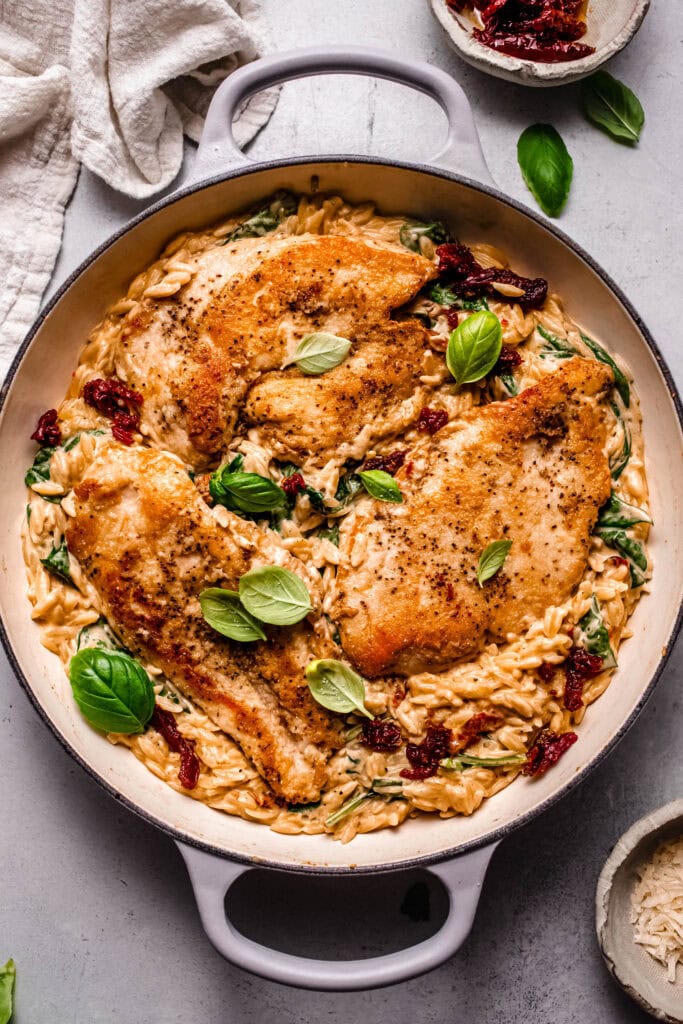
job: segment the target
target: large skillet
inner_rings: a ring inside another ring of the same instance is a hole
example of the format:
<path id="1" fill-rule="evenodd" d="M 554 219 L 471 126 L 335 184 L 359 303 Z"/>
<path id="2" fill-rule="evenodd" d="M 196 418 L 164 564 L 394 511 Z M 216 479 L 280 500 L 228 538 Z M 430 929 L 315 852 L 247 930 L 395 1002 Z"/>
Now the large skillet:
<path id="1" fill-rule="evenodd" d="M 403 980 L 437 966 L 460 946 L 471 925 L 486 868 L 496 843 L 565 794 L 605 757 L 639 713 L 664 665 L 680 623 L 683 520 L 683 482 L 680 474 L 681 408 L 673 381 L 650 335 L 627 300 L 592 259 L 555 228 L 493 188 L 464 92 L 445 73 L 423 63 L 407 63 L 365 48 L 331 48 L 323 53 L 306 50 L 265 58 L 235 73 L 220 87 L 211 106 L 190 183 L 150 209 L 100 247 L 76 271 L 44 310 L 13 364 L 4 389 L 0 433 L 4 465 L 4 502 L 0 518 L 4 578 L 0 603 L 4 641 L 11 663 L 39 713 L 73 757 L 115 797 L 176 840 L 189 870 L 203 924 L 212 942 L 230 961 L 273 980 L 311 988 L 342 990 L 363 989 Z M 252 204 L 279 188 L 307 191 L 315 174 L 321 190 L 339 192 L 351 201 L 376 200 L 384 211 L 445 219 L 464 240 L 487 240 L 509 253 L 518 272 L 547 277 L 583 327 L 614 347 L 632 367 L 643 407 L 648 469 L 655 525 L 651 547 L 656 569 L 650 593 L 639 605 L 630 623 L 636 635 L 623 646 L 615 679 L 579 728 L 579 740 L 554 769 L 537 780 L 519 780 L 468 818 L 418 818 L 395 829 L 358 837 L 347 847 L 322 836 L 287 836 L 215 811 L 164 786 L 123 748 L 110 746 L 77 712 L 61 664 L 41 647 L 25 595 L 25 572 L 19 545 L 19 521 L 26 503 L 22 477 L 34 451 L 28 437 L 39 413 L 60 401 L 87 333 L 136 273 L 154 259 L 165 242 L 183 229 L 194 230 Z M 422 865 L 440 878 L 450 894 L 450 913 L 438 934 L 410 949 L 372 959 L 329 963 L 295 957 L 263 947 L 239 934 L 225 917 L 224 896 L 234 879 L 254 865 L 312 874 L 372 873 Z M 446 147 L 428 166 L 357 157 L 298 158 L 254 165 L 238 150 L 231 133 L 232 115 L 243 98 L 274 83 L 305 75 L 336 72 L 369 74 L 411 85 L 436 99 L 448 115 L 449 131 Z"/>

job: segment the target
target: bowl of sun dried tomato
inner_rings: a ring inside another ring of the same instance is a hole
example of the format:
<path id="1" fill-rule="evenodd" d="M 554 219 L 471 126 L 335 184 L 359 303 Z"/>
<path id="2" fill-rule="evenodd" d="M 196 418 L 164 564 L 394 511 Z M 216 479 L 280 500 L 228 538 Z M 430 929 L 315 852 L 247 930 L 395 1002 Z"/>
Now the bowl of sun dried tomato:
<path id="1" fill-rule="evenodd" d="M 434 13 L 461 58 L 480 70 L 495 76 L 531 86 L 542 87 L 565 84 L 589 75 L 626 46 L 637 32 L 650 5 L 650 0 L 480 0 L 429 0 Z"/>

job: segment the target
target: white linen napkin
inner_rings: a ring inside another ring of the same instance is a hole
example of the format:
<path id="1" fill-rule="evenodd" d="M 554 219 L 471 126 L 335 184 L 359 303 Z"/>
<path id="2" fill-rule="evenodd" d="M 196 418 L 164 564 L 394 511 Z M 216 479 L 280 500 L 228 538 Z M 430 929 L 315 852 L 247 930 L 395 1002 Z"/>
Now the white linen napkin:
<path id="1" fill-rule="evenodd" d="M 65 206 L 75 185 L 79 161 L 115 188 L 139 199 L 169 186 L 181 168 L 184 134 L 197 141 L 214 87 L 235 68 L 265 52 L 267 46 L 260 24 L 257 0 L 93 0 L 0 0 L 0 353 L 0 380 L 36 315 L 60 248 Z M 252 98 L 239 113 L 234 132 L 240 145 L 246 143 L 268 119 L 277 101 L 276 89 Z"/>

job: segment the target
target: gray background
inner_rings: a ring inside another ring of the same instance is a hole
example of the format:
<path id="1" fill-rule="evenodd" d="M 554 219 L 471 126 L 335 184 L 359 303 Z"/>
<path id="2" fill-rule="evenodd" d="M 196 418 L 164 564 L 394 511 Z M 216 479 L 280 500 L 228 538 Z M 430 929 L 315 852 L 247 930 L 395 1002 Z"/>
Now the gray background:
<path id="1" fill-rule="evenodd" d="M 601 962 L 594 937 L 593 896 L 597 873 L 618 836 L 641 814 L 683 794 L 683 733 L 679 689 L 682 648 L 679 644 L 648 707 L 612 756 L 575 792 L 541 818 L 503 843 L 495 853 L 471 937 L 452 960 L 430 975 L 391 989 L 348 995 L 325 995 L 288 989 L 252 978 L 222 961 L 200 929 L 187 876 L 173 843 L 116 804 L 68 758 L 34 712 L 1 655 L 0 964 L 11 954 L 19 965 L 16 1024 L 145 1024 L 251 1022 L 436 1022 L 564 1024 L 648 1020 L 611 981 Z M 469 94 L 493 177 L 513 197 L 528 200 L 515 160 L 516 138 L 529 123 L 548 120 L 561 131 L 576 164 L 572 194 L 559 224 L 596 257 L 628 294 L 652 330 L 679 382 L 683 384 L 677 342 L 679 303 L 672 301 L 671 278 L 680 277 L 676 191 L 682 154 L 679 134 L 681 91 L 677 70 L 680 9 L 670 0 L 655 2 L 638 36 L 609 68 L 638 92 L 648 119 L 639 148 L 622 147 L 586 123 L 578 110 L 578 87 L 534 91 L 486 77 L 460 63 L 422 0 L 262 0 L 277 48 L 333 42 L 374 44 L 429 61 L 451 72 Z M 327 78 L 287 85 L 273 118 L 250 149 L 255 158 L 347 151 L 419 160 L 437 149 L 445 128 L 442 115 L 428 99 L 395 86 L 364 79 Z M 234 913 L 258 935 L 270 934 L 284 949 L 315 950 L 344 958 L 416 941 L 432 926 L 413 922 L 398 910 L 407 879 L 361 882 L 333 909 L 334 892 L 304 891 L 285 877 L 239 888 Z M 69 211 L 57 283 L 92 246 L 140 208 L 83 173 Z M 439 917 L 439 898 L 434 898 L 432 921 Z"/>

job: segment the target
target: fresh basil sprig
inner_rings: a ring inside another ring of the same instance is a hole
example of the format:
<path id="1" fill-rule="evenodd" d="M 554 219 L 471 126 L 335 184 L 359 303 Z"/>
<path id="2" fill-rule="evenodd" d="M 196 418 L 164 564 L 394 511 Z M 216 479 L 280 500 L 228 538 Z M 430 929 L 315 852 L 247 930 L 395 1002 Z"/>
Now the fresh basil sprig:
<path id="1" fill-rule="evenodd" d="M 578 354 L 577 350 L 568 340 L 560 338 L 550 332 L 541 325 L 537 324 L 536 329 L 544 340 L 547 343 L 539 353 L 540 358 L 550 358 L 563 359 L 570 358 Z"/>
<path id="2" fill-rule="evenodd" d="M 643 545 L 633 538 L 628 536 L 625 530 L 616 528 L 599 528 L 594 532 L 603 539 L 608 546 L 618 551 L 629 563 L 631 582 L 632 588 L 637 588 L 643 585 L 647 577 L 648 564 Z"/>
<path id="3" fill-rule="evenodd" d="M 525 182 L 542 209 L 548 216 L 558 217 L 564 207 L 568 197 L 573 175 L 573 162 L 560 135 L 553 126 L 545 124 L 535 124 L 526 129 L 519 138 L 517 148 L 518 162 Z"/>
<path id="4" fill-rule="evenodd" d="M 610 458 L 610 472 L 613 480 L 616 481 L 620 476 L 626 467 L 630 459 L 632 448 L 632 440 L 630 431 L 623 414 L 617 402 L 611 402 L 610 406 L 615 416 L 622 427 L 623 435 L 622 449 Z"/>
<path id="5" fill-rule="evenodd" d="M 0 1024 L 9 1024 L 13 1011 L 13 995 L 16 976 L 16 968 L 13 959 L 9 959 L 4 965 L 0 966 Z"/>
<path id="6" fill-rule="evenodd" d="M 609 633 L 605 625 L 601 608 L 596 596 L 592 595 L 590 608 L 579 621 L 578 626 L 581 633 L 580 639 L 587 651 L 602 658 L 604 669 L 616 667 L 617 660 L 610 643 Z"/>
<path id="7" fill-rule="evenodd" d="M 202 591 L 199 596 L 199 600 L 203 616 L 207 623 L 220 634 L 240 642 L 247 642 L 266 639 L 266 635 L 258 622 L 247 610 L 242 604 L 238 593 L 213 586 Z"/>
<path id="8" fill-rule="evenodd" d="M 293 571 L 277 566 L 269 565 L 253 569 L 242 576 L 239 582 L 239 599 L 248 612 L 259 621 L 281 626 L 294 624 L 302 620 L 312 609 L 309 592 L 305 584 Z"/>
<path id="9" fill-rule="evenodd" d="M 613 491 L 610 497 L 600 510 L 596 526 L 598 529 L 605 528 L 627 528 L 642 522 L 651 524 L 652 520 L 645 511 L 624 501 Z"/>
<path id="10" fill-rule="evenodd" d="M 581 332 L 581 337 L 583 341 L 593 354 L 597 360 L 602 362 L 607 365 L 612 369 L 614 375 L 615 387 L 625 407 L 628 408 L 630 404 L 630 387 L 627 379 L 614 360 L 598 342 Z"/>
<path id="11" fill-rule="evenodd" d="M 527 754 L 510 754 L 493 757 L 479 757 L 465 753 L 458 756 L 440 760 L 440 766 L 448 770 L 461 771 L 468 767 L 481 767 L 490 768 L 519 766 L 525 763 L 527 759 Z"/>
<path id="12" fill-rule="evenodd" d="M 306 336 L 298 343 L 292 356 L 283 366 L 295 363 L 299 370 L 306 375 L 321 375 L 341 364 L 348 354 L 351 347 L 351 340 L 326 332 L 316 332 Z"/>
<path id="13" fill-rule="evenodd" d="M 69 584 L 73 583 L 70 571 L 69 555 L 65 539 L 62 540 L 58 548 L 53 544 L 49 553 L 46 557 L 40 559 L 41 563 L 50 573 L 64 582 Z"/>
<path id="14" fill-rule="evenodd" d="M 329 710 L 344 714 L 354 712 L 361 714 L 370 719 L 375 718 L 365 707 L 365 686 L 362 678 L 345 663 L 332 659 L 324 659 L 311 662 L 307 667 L 305 673 L 310 692 L 319 704 Z"/>
<path id="15" fill-rule="evenodd" d="M 499 357 L 502 346 L 502 327 L 497 317 L 489 311 L 480 311 L 472 314 L 451 333 L 446 353 L 446 361 L 449 371 L 459 385 L 476 382 L 486 376 L 494 367 Z"/>
<path id="16" fill-rule="evenodd" d="M 357 475 L 366 491 L 373 497 L 378 500 L 395 503 L 403 503 L 403 497 L 398 485 L 390 474 L 382 470 L 368 470 L 364 471 L 358 471 Z"/>
<path id="17" fill-rule="evenodd" d="M 75 700 L 85 718 L 94 726 L 102 731 L 126 734 L 142 732 L 154 712 L 155 697 L 151 680 L 142 666 L 126 653 L 98 648 L 84 648 L 72 657 L 69 666 L 69 676 Z"/>
<path id="18" fill-rule="evenodd" d="M 443 244 L 451 239 L 448 231 L 443 224 L 437 221 L 426 223 L 415 221 L 407 221 L 401 228 L 399 234 L 400 242 L 407 248 L 414 252 L 421 253 L 420 239 L 424 237 L 428 238 L 436 245 Z"/>
<path id="19" fill-rule="evenodd" d="M 286 505 L 286 497 L 282 489 L 272 480 L 259 474 L 242 472 L 243 457 L 239 454 L 234 460 L 211 475 L 209 482 L 209 491 L 215 502 L 232 510 L 254 515 L 265 515 Z"/>
<path id="20" fill-rule="evenodd" d="M 637 96 L 622 82 L 602 69 L 581 82 L 581 98 L 583 109 L 588 119 L 620 142 L 635 143 L 639 141 L 645 118 L 643 108 Z"/>
<path id="21" fill-rule="evenodd" d="M 512 540 L 499 540 L 491 543 L 484 549 L 479 559 L 477 570 L 477 579 L 480 587 L 497 573 L 501 569 L 505 562 L 512 544 Z"/>

